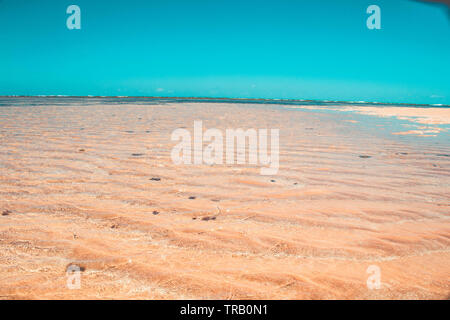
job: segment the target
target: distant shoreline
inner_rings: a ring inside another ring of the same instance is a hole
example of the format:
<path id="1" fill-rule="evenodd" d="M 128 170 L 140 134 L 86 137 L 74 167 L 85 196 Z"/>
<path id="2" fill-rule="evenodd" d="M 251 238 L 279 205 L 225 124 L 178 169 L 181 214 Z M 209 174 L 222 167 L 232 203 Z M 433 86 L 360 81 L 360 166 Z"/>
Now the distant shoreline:
<path id="1" fill-rule="evenodd" d="M 52 98 L 63 99 L 128 99 L 169 100 L 180 101 L 201 102 L 207 101 L 208 102 L 233 102 L 250 103 L 283 104 L 328 104 L 333 105 L 337 104 L 342 105 L 342 104 L 359 105 L 377 105 L 381 106 L 385 105 L 394 106 L 431 107 L 440 108 L 446 108 L 450 107 L 450 104 L 428 104 L 406 103 L 384 102 L 356 101 L 326 100 L 304 99 L 279 99 L 271 98 L 273 99 L 257 98 L 238 98 L 216 97 L 176 97 L 154 96 L 100 96 L 94 95 L 80 96 L 58 95 L 0 95 L 0 99 L 5 98 L 47 98 L 54 99 Z"/>

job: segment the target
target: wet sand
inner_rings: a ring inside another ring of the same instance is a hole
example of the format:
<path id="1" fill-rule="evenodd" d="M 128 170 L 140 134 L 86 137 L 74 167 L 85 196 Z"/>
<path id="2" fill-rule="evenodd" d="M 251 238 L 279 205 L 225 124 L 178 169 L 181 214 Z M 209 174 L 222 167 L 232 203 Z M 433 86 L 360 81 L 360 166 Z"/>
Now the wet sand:
<path id="1" fill-rule="evenodd" d="M 124 105 L 0 107 L 0 299 L 337 299 L 447 299 L 450 295 L 450 142 L 447 127 L 417 111 L 422 122 L 410 125 L 434 124 L 437 132 L 428 137 L 398 134 L 390 126 L 402 113 L 396 110 L 362 112 L 326 112 L 325 108 L 298 107 L 292 108 L 265 105 L 210 103 L 175 103 L 164 105 Z M 280 169 L 276 176 L 261 176 L 257 165 L 174 165 L 169 154 L 175 143 L 169 139 L 173 130 L 182 127 L 192 130 L 194 120 L 203 120 L 203 128 L 280 128 Z M 66 269 L 71 263 L 82 267 L 80 290 L 67 289 Z M 381 273 L 381 288 L 369 290 L 367 267 L 377 265 Z M 407 117 L 414 117 L 414 110 L 408 110 Z M 449 111 L 440 109 L 448 119 Z"/>

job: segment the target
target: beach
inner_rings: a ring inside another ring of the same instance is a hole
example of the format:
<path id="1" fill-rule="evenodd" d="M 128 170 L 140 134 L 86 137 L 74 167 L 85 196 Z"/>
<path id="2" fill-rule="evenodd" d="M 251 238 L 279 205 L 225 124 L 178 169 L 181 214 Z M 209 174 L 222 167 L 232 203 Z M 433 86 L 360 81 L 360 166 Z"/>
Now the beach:
<path id="1" fill-rule="evenodd" d="M 450 294 L 450 108 L 440 108 L 290 105 L 216 102 L 170 102 L 149 104 L 37 105 L 0 107 L 0 299 L 448 299 Z M 170 136 L 177 127 L 192 130 L 196 120 L 202 120 L 204 128 L 279 129 L 279 171 L 273 176 L 260 175 L 260 166 L 247 164 L 234 165 L 174 164 L 170 155 L 175 143 Z M 75 265 L 81 269 L 81 288 L 67 288 L 68 267 Z M 379 269 L 379 288 L 368 288 L 371 266 Z"/>

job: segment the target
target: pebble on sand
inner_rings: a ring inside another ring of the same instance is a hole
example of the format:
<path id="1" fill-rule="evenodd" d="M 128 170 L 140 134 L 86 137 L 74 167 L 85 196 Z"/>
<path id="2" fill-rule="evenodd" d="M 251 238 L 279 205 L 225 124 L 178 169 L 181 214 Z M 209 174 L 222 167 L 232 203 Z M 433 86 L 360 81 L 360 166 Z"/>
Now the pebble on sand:
<path id="1" fill-rule="evenodd" d="M 7 216 L 12 213 L 10 210 L 5 210 L 2 212 L 2 216 Z"/>

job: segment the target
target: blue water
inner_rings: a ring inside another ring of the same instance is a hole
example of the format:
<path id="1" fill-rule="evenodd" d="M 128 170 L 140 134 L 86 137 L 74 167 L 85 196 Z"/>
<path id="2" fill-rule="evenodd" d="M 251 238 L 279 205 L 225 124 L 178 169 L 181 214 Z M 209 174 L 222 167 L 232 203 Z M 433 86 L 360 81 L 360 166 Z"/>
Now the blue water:
<path id="1" fill-rule="evenodd" d="M 450 105 L 432 105 L 398 104 L 363 102 L 327 101 L 319 100 L 289 100 L 267 99 L 240 99 L 218 98 L 166 98 L 144 97 L 79 97 L 45 96 L 37 96 L 33 97 L 0 97 L 0 107 L 7 106 L 33 106 L 56 105 L 65 105 L 69 106 L 76 105 L 94 105 L 109 104 L 118 105 L 125 104 L 150 105 L 174 103 L 199 102 L 216 103 L 230 103 L 253 104 L 297 105 L 302 106 L 314 105 L 323 106 L 346 106 L 350 105 L 361 106 L 375 106 L 379 107 L 388 106 L 403 106 L 423 108 L 437 107 L 442 108 L 450 108 Z"/>
<path id="2" fill-rule="evenodd" d="M 357 102 L 308 100 L 231 99 L 227 98 L 167 98 L 145 97 L 79 97 L 57 96 L 13 97 L 0 97 L 0 108 L 12 106 L 17 107 L 44 106 L 80 106 L 111 105 L 125 105 L 129 104 L 138 105 L 160 105 L 178 103 L 193 103 L 197 102 L 208 103 L 231 103 L 248 104 L 250 108 L 266 107 L 281 110 L 295 110 L 293 109 L 287 109 L 286 106 L 328 106 L 333 107 L 354 105 L 354 106 L 399 107 L 434 108 L 450 108 L 450 105 L 424 105 Z M 423 143 L 425 145 L 431 145 L 442 146 L 446 148 L 450 147 L 450 125 L 446 124 L 434 125 L 433 126 L 446 129 L 435 136 L 425 137 L 418 137 L 414 135 L 401 135 L 393 136 L 392 132 L 406 131 L 413 128 L 408 128 L 413 123 L 408 120 L 400 119 L 396 117 L 376 117 L 352 112 L 347 110 L 313 109 L 300 109 L 304 112 L 326 113 L 335 115 L 336 119 L 343 118 L 351 114 L 354 119 L 358 121 L 356 124 L 348 123 L 348 126 L 359 126 L 364 130 L 373 131 L 374 134 L 383 135 L 387 138 L 405 142 Z M 380 130 L 378 125 L 382 125 L 387 130 Z"/>

